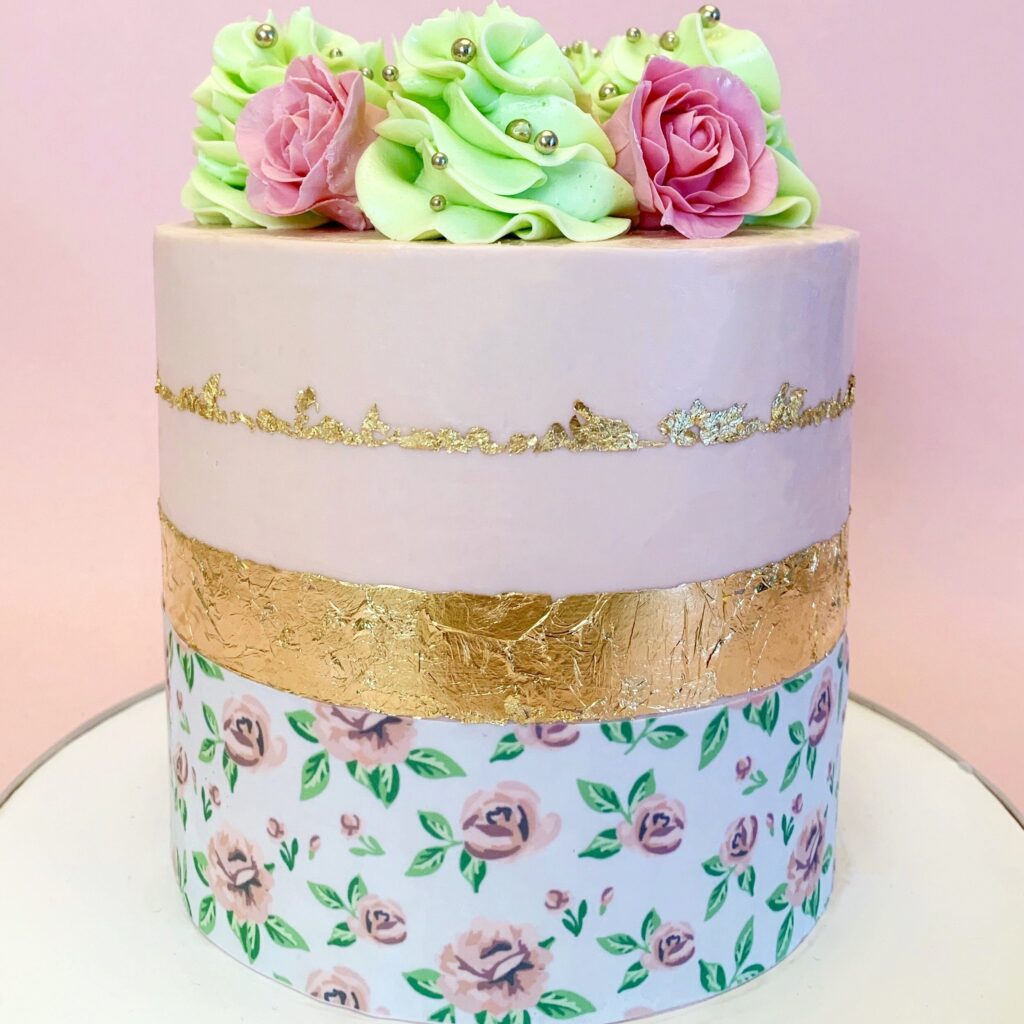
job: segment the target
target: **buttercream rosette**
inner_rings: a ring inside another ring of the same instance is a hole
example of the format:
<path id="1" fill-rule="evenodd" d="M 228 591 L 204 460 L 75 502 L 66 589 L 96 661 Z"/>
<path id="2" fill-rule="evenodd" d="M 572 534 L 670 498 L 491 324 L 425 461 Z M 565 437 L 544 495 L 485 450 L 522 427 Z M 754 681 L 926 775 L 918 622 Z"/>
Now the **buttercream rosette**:
<path id="1" fill-rule="evenodd" d="M 452 10 L 412 28 L 399 45 L 399 84 L 388 105 L 388 118 L 376 129 L 380 137 L 364 154 L 357 171 L 357 190 L 363 210 L 381 232 L 394 239 L 411 240 L 442 237 L 458 243 L 487 243 L 511 235 L 527 240 L 563 237 L 576 241 L 601 241 L 627 232 L 636 205 L 630 185 L 612 169 L 616 154 L 590 109 L 590 101 L 570 61 L 538 22 L 493 3 L 482 15 Z M 453 43 L 463 39 L 471 41 L 475 52 L 466 63 L 453 58 Z M 554 132 L 559 142 L 553 152 L 541 152 L 534 142 L 542 131 Z M 514 120 L 530 124 L 530 141 L 519 141 L 505 131 Z M 440 152 L 448 159 L 441 168 L 431 159 Z"/>
<path id="2" fill-rule="evenodd" d="M 334 75 L 369 67 L 375 76 L 365 82 L 367 101 L 383 107 L 388 96 L 378 82 L 385 61 L 383 48 L 379 42 L 363 44 L 349 36 L 317 24 L 308 8 L 299 9 L 285 22 L 278 22 L 269 12 L 264 22 L 248 20 L 228 25 L 218 33 L 213 46 L 213 65 L 209 74 L 193 93 L 199 123 L 192 134 L 197 163 L 182 191 L 182 202 L 200 224 L 240 227 L 292 228 L 318 226 L 326 220 L 315 211 L 292 217 L 278 217 L 253 210 L 244 193 L 249 170 L 236 145 L 235 135 L 238 116 L 257 92 L 283 84 L 289 64 L 296 57 L 317 55 Z M 272 26 L 277 37 L 271 46 L 258 45 L 256 29 L 263 23 Z"/>
<path id="3" fill-rule="evenodd" d="M 775 63 L 763 40 L 754 32 L 735 28 L 719 22 L 706 25 L 698 12 L 683 17 L 675 32 L 678 41 L 671 51 L 662 46 L 665 38 L 643 32 L 637 42 L 620 35 L 609 40 L 599 60 L 588 60 L 588 54 L 574 55 L 574 60 L 593 101 L 595 115 L 605 122 L 619 109 L 643 78 L 645 69 L 652 55 L 661 55 L 691 66 L 721 67 L 740 78 L 757 97 L 765 120 L 767 143 L 777 166 L 778 187 L 775 199 L 761 212 L 746 218 L 747 223 L 792 228 L 813 224 L 821 206 L 818 191 L 799 165 L 781 112 L 781 83 Z M 608 84 L 616 86 L 617 95 L 602 98 L 601 89 Z"/>

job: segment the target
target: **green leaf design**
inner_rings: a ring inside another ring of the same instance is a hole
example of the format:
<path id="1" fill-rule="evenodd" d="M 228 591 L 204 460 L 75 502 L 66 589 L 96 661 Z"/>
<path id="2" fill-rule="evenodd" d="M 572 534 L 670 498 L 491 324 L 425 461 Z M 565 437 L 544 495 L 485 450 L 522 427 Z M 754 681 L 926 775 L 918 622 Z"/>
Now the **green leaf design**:
<path id="1" fill-rule="evenodd" d="M 330 778 L 330 766 L 328 753 L 324 750 L 319 750 L 307 759 L 302 768 L 300 794 L 300 799 L 304 801 L 314 798 L 325 790 Z"/>
<path id="2" fill-rule="evenodd" d="M 286 713 L 286 718 L 294 732 L 303 739 L 314 744 L 318 744 L 319 740 L 313 728 L 316 719 L 314 713 L 306 710 L 297 710 Z"/>
<path id="3" fill-rule="evenodd" d="M 749 776 L 749 784 L 743 789 L 742 794 L 745 796 L 750 795 L 768 783 L 768 776 L 762 770 L 757 769 Z"/>
<path id="4" fill-rule="evenodd" d="M 715 916 L 725 904 L 728 895 L 729 877 L 726 876 L 713 888 L 709 896 L 706 909 L 705 920 L 706 922 Z"/>
<path id="5" fill-rule="evenodd" d="M 804 913 L 816 920 L 817 918 L 819 909 L 821 885 L 819 881 L 810 897 L 806 900 L 802 906 Z"/>
<path id="6" fill-rule="evenodd" d="M 687 732 L 679 726 L 671 725 L 662 725 L 651 730 L 646 737 L 648 742 L 657 749 L 665 750 L 673 748 L 687 738 Z"/>
<path id="7" fill-rule="evenodd" d="M 438 971 L 429 969 L 422 969 L 404 973 L 403 976 L 411 987 L 419 994 L 432 999 L 443 999 L 444 997 L 438 986 L 438 982 L 440 975 Z"/>
<path id="8" fill-rule="evenodd" d="M 381 856 L 385 855 L 385 851 L 379 840 L 372 836 L 361 836 L 359 840 L 360 845 L 352 847 L 349 852 L 353 855 L 358 856 Z"/>
<path id="9" fill-rule="evenodd" d="M 723 864 L 719 855 L 715 855 L 702 863 L 703 870 L 709 875 L 714 877 L 726 874 L 728 870 Z"/>
<path id="10" fill-rule="evenodd" d="M 270 915 L 265 922 L 265 927 L 268 937 L 277 945 L 283 948 L 310 951 L 307 943 L 294 927 L 277 915 Z"/>
<path id="11" fill-rule="evenodd" d="M 220 732 L 219 723 L 215 711 L 207 704 L 203 702 L 202 707 L 203 717 L 209 732 L 215 737 L 220 737 Z"/>
<path id="12" fill-rule="evenodd" d="M 594 1005 L 577 993 L 567 990 L 552 990 L 541 995 L 536 1007 L 538 1011 L 555 1020 L 565 1020 L 596 1011 Z"/>
<path id="13" fill-rule="evenodd" d="M 449 822 L 442 814 L 428 811 L 419 811 L 418 815 L 421 826 L 431 837 L 444 841 L 453 841 L 453 831 Z"/>
<path id="14" fill-rule="evenodd" d="M 525 748 L 514 733 L 508 733 L 500 739 L 490 759 L 490 763 L 513 760 L 523 754 Z"/>
<path id="15" fill-rule="evenodd" d="M 201 802 L 204 821 L 208 821 L 212 818 L 213 812 L 213 806 L 205 788 L 206 787 L 201 787 Z"/>
<path id="16" fill-rule="evenodd" d="M 193 852 L 193 862 L 198 879 L 206 887 L 210 887 L 207 876 L 208 866 L 208 860 L 206 855 L 200 851 Z"/>
<path id="17" fill-rule="evenodd" d="M 642 922 L 641 931 L 641 939 L 646 945 L 654 931 L 661 925 L 661 919 L 656 910 L 652 908 L 647 914 Z"/>
<path id="18" fill-rule="evenodd" d="M 747 983 L 762 974 L 765 970 L 764 966 L 760 964 L 751 964 L 738 973 L 734 981 L 734 985 L 739 985 Z"/>
<path id="19" fill-rule="evenodd" d="M 640 985 L 646 980 L 649 975 L 648 970 L 644 967 L 642 962 L 638 960 L 629 966 L 626 970 L 617 992 L 621 993 L 634 988 Z"/>
<path id="20" fill-rule="evenodd" d="M 260 930 L 258 925 L 234 920 L 233 928 L 250 963 L 254 962 L 259 955 L 261 943 Z"/>
<path id="21" fill-rule="evenodd" d="M 327 941 L 327 945 L 344 948 L 353 944 L 357 941 L 357 937 L 351 928 L 348 922 L 343 921 L 335 925 Z"/>
<path id="22" fill-rule="evenodd" d="M 430 847 L 421 850 L 417 853 L 406 873 L 410 877 L 423 877 L 434 873 L 443 865 L 447 851 L 446 847 Z"/>
<path id="23" fill-rule="evenodd" d="M 373 790 L 385 808 L 389 807 L 398 796 L 400 781 L 398 769 L 395 765 L 380 765 L 372 771 L 373 781 Z"/>
<path id="24" fill-rule="evenodd" d="M 580 779 L 576 782 L 581 796 L 588 807 L 600 813 L 614 813 L 619 812 L 623 809 L 618 796 L 613 788 L 607 784 Z"/>
<path id="25" fill-rule="evenodd" d="M 806 737 L 805 727 L 801 721 L 794 721 L 789 727 L 788 731 L 790 739 L 794 744 L 801 745 L 804 741 Z"/>
<path id="26" fill-rule="evenodd" d="M 806 749 L 806 763 L 809 775 L 813 780 L 817 759 L 817 748 L 813 746 L 808 745 Z"/>
<path id="27" fill-rule="evenodd" d="M 757 726 L 770 736 L 774 732 L 778 719 L 780 707 L 780 698 L 778 693 L 774 693 L 758 705 L 749 702 L 744 708 L 742 714 L 747 721 Z"/>
<path id="28" fill-rule="evenodd" d="M 791 908 L 784 918 L 779 930 L 776 942 L 776 962 L 778 962 L 786 956 L 790 948 L 794 929 L 794 914 Z"/>
<path id="29" fill-rule="evenodd" d="M 752 896 L 754 895 L 754 890 L 756 882 L 756 872 L 753 865 L 749 865 L 746 869 L 737 876 L 737 883 L 740 889 Z"/>
<path id="30" fill-rule="evenodd" d="M 486 873 L 486 863 L 482 860 L 475 858 L 463 849 L 460 856 L 460 871 L 472 887 L 474 893 L 478 893 Z"/>
<path id="31" fill-rule="evenodd" d="M 566 911 L 562 919 L 563 926 L 575 937 L 579 937 L 583 929 L 584 924 L 588 911 L 588 902 L 584 899 L 580 903 L 575 913 L 571 909 Z"/>
<path id="32" fill-rule="evenodd" d="M 216 903 L 213 895 L 206 895 L 202 900 L 199 907 L 198 926 L 201 931 L 206 935 L 210 935 L 214 928 L 216 923 Z"/>
<path id="33" fill-rule="evenodd" d="M 728 707 L 723 707 L 708 724 L 702 737 L 699 770 L 706 768 L 718 755 L 724 747 L 729 734 L 729 722 Z"/>
<path id="34" fill-rule="evenodd" d="M 701 987 L 708 993 L 719 993 L 725 991 L 727 984 L 727 979 L 724 967 L 718 963 L 701 960 L 699 962 Z"/>
<path id="35" fill-rule="evenodd" d="M 207 677 L 219 680 L 223 680 L 223 673 L 219 666 L 204 657 L 198 653 L 194 654 L 195 661 L 202 673 Z"/>
<path id="36" fill-rule="evenodd" d="M 432 748 L 419 748 L 411 751 L 406 761 L 407 766 L 416 774 L 421 777 L 433 780 L 456 777 L 465 777 L 465 771 L 452 758 L 440 751 Z"/>
<path id="37" fill-rule="evenodd" d="M 214 759 L 218 745 L 218 741 L 212 738 L 207 738 L 202 741 L 199 753 L 199 760 L 204 763 L 211 763 Z"/>
<path id="38" fill-rule="evenodd" d="M 623 933 L 616 933 L 596 939 L 601 948 L 613 955 L 626 955 L 644 949 L 643 945 L 630 935 Z"/>
<path id="39" fill-rule="evenodd" d="M 179 720 L 179 726 L 182 732 L 187 735 L 191 735 L 191 729 L 187 714 L 182 713 Z"/>
<path id="40" fill-rule="evenodd" d="M 787 887 L 786 883 L 780 883 L 766 900 L 766 905 L 773 911 L 778 912 L 789 908 L 789 903 L 786 897 Z"/>
<path id="41" fill-rule="evenodd" d="M 826 849 L 822 863 L 822 874 L 827 875 L 833 859 L 833 848 L 831 844 L 829 844 Z"/>
<path id="42" fill-rule="evenodd" d="M 511 1011 L 504 1019 L 504 1024 L 530 1024 L 531 1018 L 529 1012 L 524 1010 Z"/>
<path id="43" fill-rule="evenodd" d="M 656 785 L 654 772 L 650 770 L 639 777 L 631 788 L 628 797 L 628 808 L 631 813 L 643 801 L 655 793 Z"/>
<path id="44" fill-rule="evenodd" d="M 183 652 L 179 649 L 180 658 L 189 693 L 193 690 L 195 675 L 195 668 L 192 654 Z"/>
<path id="45" fill-rule="evenodd" d="M 239 769 L 237 763 L 229 756 L 226 746 L 222 754 L 222 765 L 230 790 L 233 794 L 237 782 Z"/>
<path id="46" fill-rule="evenodd" d="M 800 691 L 811 679 L 811 673 L 806 673 L 788 681 L 783 684 L 783 689 L 789 693 L 795 693 Z"/>
<path id="47" fill-rule="evenodd" d="M 308 882 L 308 887 L 315 898 L 321 905 L 330 909 L 337 910 L 342 910 L 347 909 L 343 899 L 337 891 L 328 885 L 312 882 Z"/>
<path id="48" fill-rule="evenodd" d="M 795 819 L 783 814 L 781 821 L 781 828 L 783 836 L 784 845 L 788 845 L 795 828 Z"/>
<path id="49" fill-rule="evenodd" d="M 753 948 L 754 934 L 754 918 L 752 915 L 744 925 L 736 941 L 734 948 L 734 962 L 737 969 L 741 968 L 748 958 Z"/>
<path id="50" fill-rule="evenodd" d="M 603 735 L 612 743 L 624 744 L 628 744 L 633 741 L 634 733 L 633 724 L 629 721 L 616 721 L 601 724 L 600 729 Z"/>
<path id="51" fill-rule="evenodd" d="M 798 775 L 801 761 L 802 749 L 798 749 L 796 753 L 792 756 L 787 765 L 780 787 L 780 792 L 783 792 L 791 785 Z"/>
<path id="52" fill-rule="evenodd" d="M 596 859 L 606 859 L 616 854 L 622 849 L 615 828 L 601 831 L 580 854 L 579 857 L 588 857 Z"/>
<path id="53" fill-rule="evenodd" d="M 454 1007 L 447 1005 L 429 1016 L 428 1020 L 442 1024 L 455 1024 L 456 1018 Z"/>
<path id="54" fill-rule="evenodd" d="M 351 879 L 348 888 L 347 895 L 350 906 L 354 908 L 356 903 L 368 894 L 368 889 L 361 875 L 357 875 Z"/>

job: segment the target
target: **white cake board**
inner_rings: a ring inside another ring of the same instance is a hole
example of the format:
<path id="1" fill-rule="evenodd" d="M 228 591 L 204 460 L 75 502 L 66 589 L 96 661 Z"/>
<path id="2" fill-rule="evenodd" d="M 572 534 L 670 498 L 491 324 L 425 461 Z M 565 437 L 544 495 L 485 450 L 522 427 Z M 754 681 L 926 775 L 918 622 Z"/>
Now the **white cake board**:
<path id="1" fill-rule="evenodd" d="M 866 704 L 850 705 L 840 808 L 837 887 L 830 908 L 809 940 L 781 966 L 741 989 L 661 1019 L 688 1024 L 803 1024 L 917 1024 L 1000 1024 L 1024 1020 L 1024 826 L 1014 811 L 964 765 L 923 736 Z M 367 1020 L 308 1000 L 255 974 L 212 947 L 187 921 L 173 878 L 169 848 L 165 710 L 162 696 L 149 693 L 79 730 L 0 797 L 0 1020 L 6 1024 L 268 1024 Z"/>

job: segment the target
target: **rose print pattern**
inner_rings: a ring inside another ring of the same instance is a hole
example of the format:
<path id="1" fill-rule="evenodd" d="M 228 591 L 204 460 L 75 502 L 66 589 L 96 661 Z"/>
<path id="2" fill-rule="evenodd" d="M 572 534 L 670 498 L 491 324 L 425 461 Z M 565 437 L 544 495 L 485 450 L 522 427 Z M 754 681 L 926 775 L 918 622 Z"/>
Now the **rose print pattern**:
<path id="1" fill-rule="evenodd" d="M 832 890 L 843 715 L 848 688 L 848 656 L 841 645 L 821 663 L 767 692 L 688 712 L 607 723 L 480 726 L 335 709 L 272 690 L 204 663 L 171 633 L 169 641 L 169 787 L 174 803 L 172 864 L 185 911 L 211 941 L 241 961 L 327 1004 L 424 1024 L 530 1024 L 579 1016 L 603 1024 L 679 1007 L 752 980 L 796 948 L 825 910 Z"/>

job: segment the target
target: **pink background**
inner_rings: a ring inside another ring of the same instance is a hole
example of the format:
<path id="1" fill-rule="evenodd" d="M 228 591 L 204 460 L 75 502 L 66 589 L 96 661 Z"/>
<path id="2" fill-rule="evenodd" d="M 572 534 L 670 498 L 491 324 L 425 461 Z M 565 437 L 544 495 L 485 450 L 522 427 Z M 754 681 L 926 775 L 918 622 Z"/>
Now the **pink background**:
<path id="1" fill-rule="evenodd" d="M 1024 805 L 1024 763 L 1020 757 L 1024 596 L 1022 374 L 1022 217 L 1019 46 L 1024 16 L 1012 0 L 879 3 L 732 0 L 723 11 L 728 22 L 757 29 L 768 40 L 783 73 L 786 112 L 805 164 L 825 195 L 824 221 L 850 225 L 864 234 L 853 530 L 855 687 L 936 733 Z M 85 717 L 161 678 L 161 650 L 150 238 L 155 223 L 183 218 L 176 197 L 190 165 L 191 89 L 207 70 L 210 41 L 221 24 L 258 11 L 233 0 L 180 0 L 174 5 L 11 3 L 4 10 L 5 56 L 0 65 L 0 109 L 5 110 L 0 289 L 3 371 L 0 375 L 0 784 Z M 661 1 L 542 4 L 522 2 L 565 42 L 586 31 L 599 44 L 632 22 L 661 31 L 689 8 Z M 343 4 L 321 0 L 315 11 L 323 22 L 360 37 L 394 34 L 443 5 L 417 0 Z"/>

